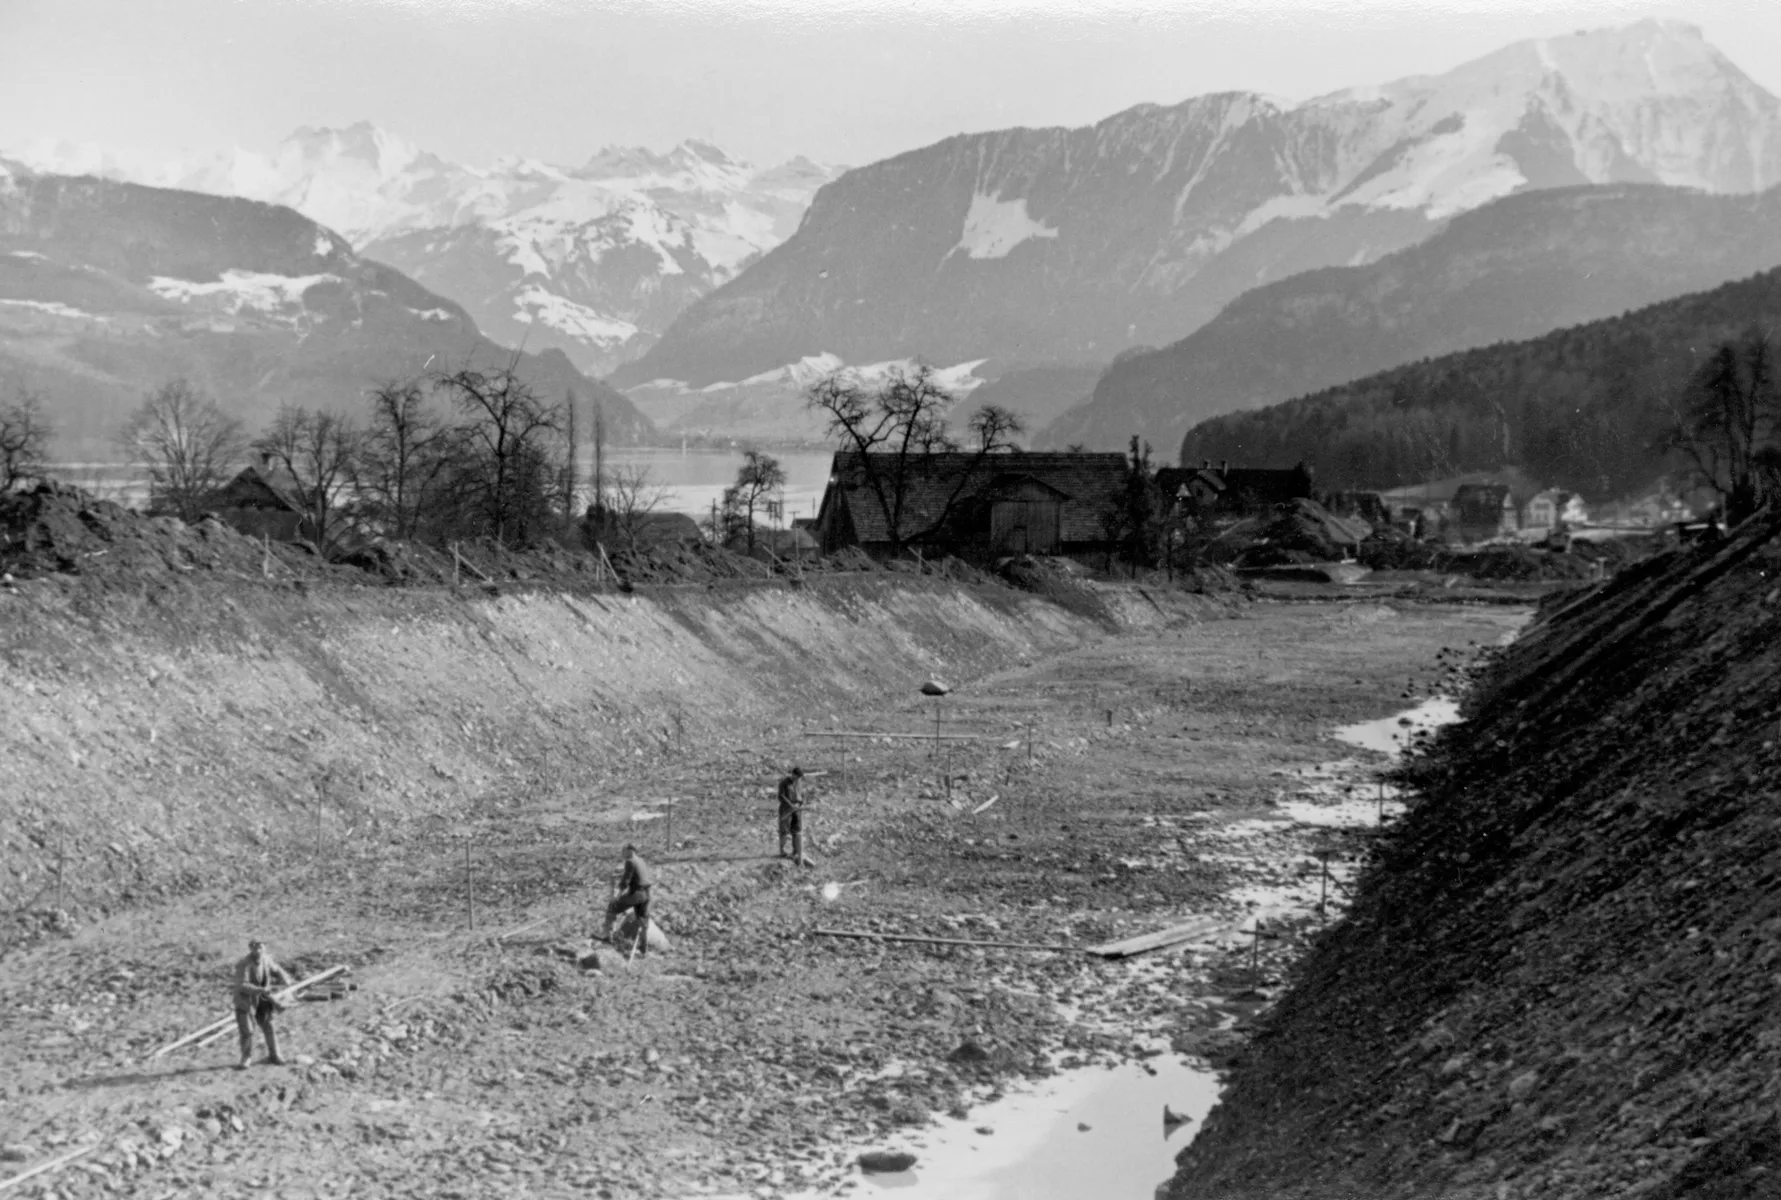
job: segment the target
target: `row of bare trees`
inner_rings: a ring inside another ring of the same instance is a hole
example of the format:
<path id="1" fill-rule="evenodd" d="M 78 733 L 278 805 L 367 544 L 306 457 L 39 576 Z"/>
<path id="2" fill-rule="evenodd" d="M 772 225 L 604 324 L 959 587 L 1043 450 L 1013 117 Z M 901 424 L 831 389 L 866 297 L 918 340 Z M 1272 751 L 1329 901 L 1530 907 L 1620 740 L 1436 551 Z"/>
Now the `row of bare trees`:
<path id="1" fill-rule="evenodd" d="M 664 498 L 640 467 L 603 475 L 604 419 L 596 403 L 593 426 L 596 471 L 592 487 L 584 490 L 577 479 L 576 399 L 548 402 L 517 373 L 517 359 L 489 369 L 471 365 L 381 384 L 370 390 L 368 409 L 360 416 L 287 405 L 257 435 L 184 380 L 171 381 L 147 396 L 120 433 L 120 447 L 131 461 L 147 464 L 151 508 L 191 521 L 215 506 L 218 493 L 245 459 L 257 458 L 299 511 L 304 535 L 323 555 L 334 553 L 351 534 L 437 542 L 484 537 L 512 546 L 614 530 L 634 545 L 643 520 Z"/>

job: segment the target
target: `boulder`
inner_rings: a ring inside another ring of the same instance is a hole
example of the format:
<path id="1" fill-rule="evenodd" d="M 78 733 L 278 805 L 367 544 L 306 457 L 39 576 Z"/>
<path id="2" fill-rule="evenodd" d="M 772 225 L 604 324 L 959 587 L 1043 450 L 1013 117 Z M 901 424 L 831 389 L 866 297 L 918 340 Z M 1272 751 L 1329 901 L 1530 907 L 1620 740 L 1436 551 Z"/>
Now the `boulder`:
<path id="1" fill-rule="evenodd" d="M 612 945 L 623 951 L 628 951 L 636 939 L 638 921 L 634 916 L 628 915 L 614 930 Z M 659 922 L 652 919 L 648 924 L 647 947 L 651 953 L 670 950 L 672 945 Z"/>
<path id="2" fill-rule="evenodd" d="M 880 1173 L 904 1171 L 913 1167 L 917 1160 L 916 1155 L 905 1151 L 871 1151 L 860 1154 L 858 1163 L 863 1172 Z"/>

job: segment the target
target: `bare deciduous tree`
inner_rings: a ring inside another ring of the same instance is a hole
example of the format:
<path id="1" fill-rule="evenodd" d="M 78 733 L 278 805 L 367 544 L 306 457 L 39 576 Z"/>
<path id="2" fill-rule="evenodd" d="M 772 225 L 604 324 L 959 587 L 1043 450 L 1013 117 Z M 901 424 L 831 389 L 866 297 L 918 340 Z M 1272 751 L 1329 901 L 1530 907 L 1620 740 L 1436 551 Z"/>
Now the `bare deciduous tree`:
<path id="1" fill-rule="evenodd" d="M 371 416 L 362 451 L 361 488 L 375 507 L 387 533 L 404 540 L 416 536 L 427 500 L 453 459 L 448 450 L 452 433 L 427 406 L 427 390 L 419 379 L 383 382 L 371 390 Z"/>
<path id="2" fill-rule="evenodd" d="M 23 482 L 42 477 L 54 428 L 44 413 L 41 397 L 33 391 L 21 388 L 12 402 L 0 408 L 0 492 L 12 491 Z"/>
<path id="3" fill-rule="evenodd" d="M 172 513 L 187 521 L 198 520 L 211 494 L 222 485 L 246 451 L 247 441 L 239 420 L 224 413 L 215 402 L 183 379 L 172 380 L 148 395 L 131 417 L 119 436 L 120 447 L 131 461 L 146 464 L 150 478 L 150 509 Z"/>
<path id="4" fill-rule="evenodd" d="M 1719 494 L 1728 524 L 1736 524 L 1774 498 L 1781 485 L 1781 456 L 1775 441 L 1781 433 L 1781 390 L 1777 384 L 1773 348 L 1764 333 L 1752 328 L 1741 340 L 1722 343 L 1694 373 L 1675 412 L 1666 443 L 1689 460 L 1701 482 Z"/>
<path id="5" fill-rule="evenodd" d="M 904 529 L 910 487 L 925 469 L 921 460 L 928 455 L 968 453 L 950 434 L 949 415 L 958 399 L 940 383 L 931 367 L 923 364 L 910 371 L 894 367 L 880 386 L 869 390 L 843 370 L 818 379 L 806 392 L 807 406 L 827 415 L 827 433 L 855 453 L 864 479 L 882 509 L 894 554 L 906 545 L 933 536 L 945 526 L 989 454 L 1016 448 L 1013 438 L 1025 429 L 1022 420 L 1010 410 L 996 405 L 982 405 L 969 417 L 968 426 L 975 445 L 940 510 L 929 514 L 918 529 Z"/>
<path id="6" fill-rule="evenodd" d="M 650 516 L 666 502 L 668 491 L 667 486 L 654 482 L 647 466 L 622 466 L 612 472 L 606 484 L 606 511 L 615 533 L 634 554 L 637 550 Z"/>
<path id="7" fill-rule="evenodd" d="M 561 426 L 556 408 L 543 404 L 530 385 L 518 376 L 519 357 L 515 355 L 506 365 L 487 371 L 469 366 L 433 377 L 434 386 L 447 393 L 468 418 L 465 433 L 478 450 L 483 469 L 477 490 L 489 534 L 501 542 L 525 541 L 546 515 L 554 488 L 549 446 Z"/>
<path id="8" fill-rule="evenodd" d="M 352 525 L 341 505 L 355 489 L 363 441 L 362 432 L 347 419 L 336 414 L 289 406 L 282 408 L 266 431 L 252 443 L 252 448 L 292 477 L 303 521 L 318 554 L 328 558 Z"/>
<path id="9" fill-rule="evenodd" d="M 735 483 L 724 492 L 723 507 L 737 518 L 749 552 L 755 548 L 755 511 L 770 494 L 783 489 L 786 479 L 783 467 L 775 457 L 753 449 L 745 451 L 743 464 L 739 469 Z"/>

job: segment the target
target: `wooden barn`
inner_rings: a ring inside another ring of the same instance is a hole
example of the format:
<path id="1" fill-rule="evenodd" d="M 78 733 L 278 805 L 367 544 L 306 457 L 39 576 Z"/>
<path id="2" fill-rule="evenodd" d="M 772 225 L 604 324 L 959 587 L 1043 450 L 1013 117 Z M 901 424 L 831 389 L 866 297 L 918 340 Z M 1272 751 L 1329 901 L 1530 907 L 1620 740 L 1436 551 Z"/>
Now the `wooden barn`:
<path id="1" fill-rule="evenodd" d="M 855 545 L 873 555 L 889 555 L 898 540 L 928 556 L 948 554 L 980 560 L 1023 554 L 1083 554 L 1103 552 L 1107 543 L 1107 513 L 1120 505 L 1127 474 L 1126 457 L 1120 453 L 1015 452 L 986 455 L 959 453 L 912 455 L 900 462 L 893 454 L 837 453 L 816 523 L 816 536 L 825 554 Z M 891 538 L 891 513 L 897 514 L 900 539 Z"/>

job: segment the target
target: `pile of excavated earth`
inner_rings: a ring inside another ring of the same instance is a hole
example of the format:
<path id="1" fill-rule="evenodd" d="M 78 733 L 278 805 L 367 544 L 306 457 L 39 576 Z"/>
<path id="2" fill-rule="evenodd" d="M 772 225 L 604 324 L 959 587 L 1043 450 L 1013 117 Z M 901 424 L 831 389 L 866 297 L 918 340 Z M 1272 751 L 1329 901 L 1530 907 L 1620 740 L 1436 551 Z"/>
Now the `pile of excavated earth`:
<path id="1" fill-rule="evenodd" d="M 93 530 L 90 504 L 73 526 L 12 541 L 8 562 L 40 564 L 0 593 L 0 752 L 9 766 L 0 793 L 0 1045 L 0 1164 L 35 1174 L 17 1195 L 659 1196 L 829 1193 L 858 1181 L 861 1156 L 928 1128 L 995 1142 L 979 1105 L 1075 1066 L 1172 1055 L 1228 1066 L 1305 948 L 1338 913 L 1381 828 L 1375 778 L 1388 759 L 1332 740 L 1332 731 L 1454 686 L 1466 660 L 1511 635 L 1527 614 L 1501 605 L 1251 602 L 1161 585 L 1116 585 L 1065 570 L 1039 582 L 1080 608 L 997 583 L 864 571 L 625 592 L 539 587 L 368 586 L 365 570 L 312 565 L 303 588 L 264 564 L 267 547 L 200 529 Z M 284 1017 L 289 1067 L 233 1071 L 233 1042 L 152 1052 L 227 1015 L 227 971 L 252 936 L 299 974 L 346 965 L 345 983 Z M 671 948 L 632 960 L 587 952 L 625 842 L 636 842 L 658 873 L 652 908 Z M 773 784 L 795 762 L 814 801 L 810 869 L 775 856 Z M 1145 958 L 1105 961 L 1086 948 L 1204 919 L 1211 931 Z M 125 541 L 141 572 L 98 575 Z M 1258 948 L 1244 932 L 1260 916 L 1278 936 Z M 937 676 L 953 686 L 938 703 L 918 690 Z M 829 937 L 826 930 L 936 940 Z"/>
<path id="2" fill-rule="evenodd" d="M 1497 1200 L 1609 1197 L 1737 1199 L 1781 1195 L 1781 675 L 1781 518 L 1758 515 L 1722 543 L 1649 558 L 1589 592 L 1552 602 L 1470 696 L 1463 723 L 1448 727 L 1403 773 L 1419 796 L 1398 828 L 1379 843 L 1347 918 L 1317 939 L 1292 988 L 1269 1013 L 1168 1194 L 1187 1200 L 1284 1200 L 1347 1196 Z"/>

